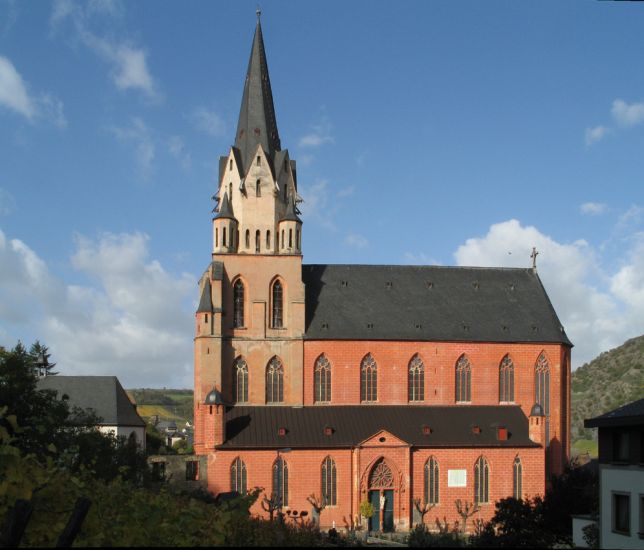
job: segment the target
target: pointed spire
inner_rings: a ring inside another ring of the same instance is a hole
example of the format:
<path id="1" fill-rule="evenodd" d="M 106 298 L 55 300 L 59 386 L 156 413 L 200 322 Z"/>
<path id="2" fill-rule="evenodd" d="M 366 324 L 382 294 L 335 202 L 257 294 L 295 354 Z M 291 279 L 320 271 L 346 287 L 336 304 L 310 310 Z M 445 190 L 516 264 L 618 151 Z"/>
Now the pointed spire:
<path id="1" fill-rule="evenodd" d="M 268 157 L 272 159 L 274 152 L 281 149 L 275 114 L 271 87 L 259 16 L 261 12 L 258 11 L 258 16 L 244 88 L 235 141 L 235 148 L 240 149 L 244 173 L 252 163 L 252 157 L 258 144 L 261 144 Z"/>
<path id="2" fill-rule="evenodd" d="M 295 201 L 293 195 L 290 195 L 286 211 L 284 217 L 279 221 L 294 221 L 302 224 L 302 220 L 298 216 L 296 210 Z"/>
<path id="3" fill-rule="evenodd" d="M 218 212 L 215 216 L 215 219 L 222 218 L 235 219 L 227 192 L 225 192 L 221 205 Z"/>

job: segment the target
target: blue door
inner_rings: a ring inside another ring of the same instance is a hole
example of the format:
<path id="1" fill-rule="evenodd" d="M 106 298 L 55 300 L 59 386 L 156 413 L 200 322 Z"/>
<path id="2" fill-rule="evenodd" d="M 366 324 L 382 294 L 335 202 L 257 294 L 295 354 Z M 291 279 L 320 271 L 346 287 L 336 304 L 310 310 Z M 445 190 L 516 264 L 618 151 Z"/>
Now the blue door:
<path id="1" fill-rule="evenodd" d="M 369 500 L 373 508 L 374 512 L 372 516 L 369 520 L 369 531 L 380 531 L 380 491 L 375 490 L 373 491 L 369 491 Z"/>
<path id="2" fill-rule="evenodd" d="M 385 500 L 383 514 L 383 531 L 390 532 L 394 530 L 394 490 L 385 490 L 384 493 Z"/>

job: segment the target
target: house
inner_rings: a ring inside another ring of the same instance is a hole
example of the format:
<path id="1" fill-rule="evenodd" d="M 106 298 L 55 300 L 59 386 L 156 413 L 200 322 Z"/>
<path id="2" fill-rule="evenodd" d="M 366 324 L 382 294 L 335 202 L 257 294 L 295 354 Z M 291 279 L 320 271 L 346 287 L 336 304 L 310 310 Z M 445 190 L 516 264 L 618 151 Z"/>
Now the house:
<path id="1" fill-rule="evenodd" d="M 585 428 L 598 428 L 598 450 L 600 494 L 600 515 L 599 520 L 600 548 L 640 549 L 644 547 L 644 399 L 640 399 L 600 416 L 583 421 Z"/>
<path id="2" fill-rule="evenodd" d="M 38 379 L 38 390 L 55 390 L 60 398 L 67 395 L 69 405 L 91 410 L 101 419 L 97 428 L 104 433 L 111 433 L 120 438 L 126 438 L 133 437 L 144 451 L 146 442 L 145 435 L 146 425 L 137 412 L 136 408 L 121 385 L 117 377 L 113 376 L 65 376 L 58 375 L 45 377 Z"/>
<path id="3" fill-rule="evenodd" d="M 220 160 L 211 259 L 199 283 L 200 299 L 195 318 L 194 363 L 195 453 L 208 459 L 208 489 L 214 494 L 263 487 L 281 510 L 308 510 L 310 494 L 327 504 L 320 517 L 321 527 L 353 523 L 363 501 L 370 501 L 377 513 L 368 522 L 372 530 L 408 529 L 420 520 L 416 502 L 433 509 L 425 518 L 432 526 L 436 517 L 461 521 L 453 502 L 458 499 L 478 505 L 476 518 L 486 520 L 493 515 L 495 501 L 510 496 L 523 497 L 543 495 L 549 475 L 561 473 L 568 461 L 570 441 L 570 343 L 533 265 L 525 269 L 374 265 L 304 265 L 296 162 L 280 143 L 261 25 L 258 17 L 247 71 L 234 144 Z M 251 511 L 262 515 L 261 498 Z"/>

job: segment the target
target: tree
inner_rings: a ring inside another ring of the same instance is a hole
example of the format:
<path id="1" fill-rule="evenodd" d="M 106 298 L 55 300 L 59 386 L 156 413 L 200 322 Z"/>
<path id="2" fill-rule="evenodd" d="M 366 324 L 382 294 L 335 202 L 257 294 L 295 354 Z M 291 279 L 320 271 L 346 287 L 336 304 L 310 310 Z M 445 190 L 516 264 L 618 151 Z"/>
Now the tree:
<path id="1" fill-rule="evenodd" d="M 56 363 L 50 363 L 49 359 L 51 355 L 47 346 L 43 345 L 37 340 L 30 348 L 29 353 L 30 358 L 31 358 L 36 369 L 36 374 L 39 376 L 50 376 L 59 374 L 58 372 L 54 372 L 53 369 L 56 365 Z"/>

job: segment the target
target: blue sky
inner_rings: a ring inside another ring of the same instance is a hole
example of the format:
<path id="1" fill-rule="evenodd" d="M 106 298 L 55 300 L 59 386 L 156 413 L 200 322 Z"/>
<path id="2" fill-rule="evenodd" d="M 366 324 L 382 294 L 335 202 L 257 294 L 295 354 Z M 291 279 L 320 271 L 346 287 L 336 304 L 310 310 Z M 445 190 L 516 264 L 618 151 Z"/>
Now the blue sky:
<path id="1" fill-rule="evenodd" d="M 539 272 L 572 341 L 575 367 L 644 330 L 644 4 L 623 2 L 266 2 L 262 2 L 262 23 L 282 144 L 297 161 L 304 222 L 304 262 L 528 266 L 531 246 L 539 248 Z M 92 1 L 0 2 L 0 346 L 39 338 L 49 345 L 63 373 L 118 374 L 127 386 L 191 386 L 193 314 L 197 279 L 209 261 L 211 196 L 217 188 L 217 162 L 233 140 L 254 27 L 256 2 Z"/>

